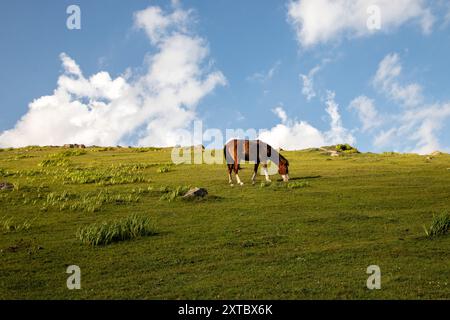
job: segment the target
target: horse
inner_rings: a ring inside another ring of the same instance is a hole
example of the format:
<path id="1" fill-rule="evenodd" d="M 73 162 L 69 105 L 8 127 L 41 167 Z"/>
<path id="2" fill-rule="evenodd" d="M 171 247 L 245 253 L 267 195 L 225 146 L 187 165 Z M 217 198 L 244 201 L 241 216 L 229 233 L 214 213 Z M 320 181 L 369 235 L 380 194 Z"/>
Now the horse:
<path id="1" fill-rule="evenodd" d="M 262 164 L 266 181 L 271 182 L 267 168 L 267 163 L 269 160 L 275 163 L 278 167 L 278 172 L 282 177 L 283 181 L 286 182 L 289 180 L 289 161 L 272 147 L 266 143 L 260 140 L 252 140 L 232 139 L 227 142 L 224 147 L 224 155 L 226 160 L 228 172 L 229 184 L 233 186 L 232 173 L 233 169 L 234 171 L 238 185 L 243 185 L 243 183 L 240 179 L 238 173 L 241 161 L 254 162 L 254 171 L 252 177 L 252 184 L 255 184 L 255 179 L 259 165 Z"/>

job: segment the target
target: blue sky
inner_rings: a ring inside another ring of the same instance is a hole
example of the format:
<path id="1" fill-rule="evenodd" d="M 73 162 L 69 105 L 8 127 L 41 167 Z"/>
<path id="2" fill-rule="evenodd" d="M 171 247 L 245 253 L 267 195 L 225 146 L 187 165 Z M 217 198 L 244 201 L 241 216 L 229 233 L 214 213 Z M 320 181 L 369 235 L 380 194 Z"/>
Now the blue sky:
<path id="1" fill-rule="evenodd" d="M 277 146 L 295 149 L 331 143 L 350 142 L 365 151 L 393 151 L 426 153 L 436 150 L 450 151 L 450 60 L 450 7 L 446 1 L 389 1 L 343 0 L 333 7 L 328 0 L 262 1 L 148 1 L 134 0 L 58 1 L 54 0 L 28 1 L 1 1 L 0 8 L 0 41 L 2 45 L 0 64 L 0 146 L 76 143 L 94 144 L 173 145 L 177 140 L 175 132 L 191 129 L 194 119 L 202 119 L 204 128 L 244 128 L 267 129 L 260 137 Z M 66 8 L 74 3 L 81 8 L 81 30 L 68 30 Z M 374 3 L 379 7 L 381 29 L 369 30 L 365 21 L 371 16 L 365 9 Z M 165 71 L 181 75 L 177 80 L 162 77 Z M 188 41 L 171 51 L 167 48 L 178 40 Z M 82 74 L 68 70 L 73 63 L 80 67 Z M 305 79 L 311 80 L 310 97 L 307 97 Z M 54 100 L 41 99 L 30 109 L 30 103 L 46 95 Z M 102 72 L 102 76 L 91 82 L 90 77 Z M 165 25 L 155 25 L 153 21 L 164 21 Z M 178 58 L 179 64 L 169 61 Z M 192 51 L 196 57 L 191 62 Z"/>

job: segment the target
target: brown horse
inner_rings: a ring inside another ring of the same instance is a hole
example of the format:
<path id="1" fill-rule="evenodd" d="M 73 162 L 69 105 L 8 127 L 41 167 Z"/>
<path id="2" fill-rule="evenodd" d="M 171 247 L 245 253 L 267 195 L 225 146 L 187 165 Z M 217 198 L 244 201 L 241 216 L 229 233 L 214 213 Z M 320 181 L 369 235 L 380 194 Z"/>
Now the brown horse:
<path id="1" fill-rule="evenodd" d="M 239 164 L 241 161 L 254 162 L 254 172 L 252 178 L 252 183 L 254 184 L 260 162 L 262 164 L 265 176 L 267 182 L 270 182 L 269 175 L 267 168 L 267 163 L 269 160 L 275 163 L 278 167 L 278 172 L 286 183 L 289 179 L 288 171 L 289 164 L 288 160 L 280 154 L 274 149 L 274 148 L 260 140 L 249 140 L 233 139 L 228 141 L 224 147 L 224 153 L 228 169 L 229 184 L 233 186 L 232 173 L 233 169 L 234 171 L 238 185 L 243 185 L 243 184 L 238 175 L 239 168 L 240 168 Z"/>

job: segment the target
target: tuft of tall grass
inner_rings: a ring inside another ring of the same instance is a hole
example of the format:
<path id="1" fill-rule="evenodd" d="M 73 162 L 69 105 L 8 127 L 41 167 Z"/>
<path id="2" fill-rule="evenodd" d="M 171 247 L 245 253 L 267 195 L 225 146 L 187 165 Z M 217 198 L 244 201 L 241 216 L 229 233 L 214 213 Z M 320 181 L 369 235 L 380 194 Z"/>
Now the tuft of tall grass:
<path id="1" fill-rule="evenodd" d="M 149 164 L 121 164 L 117 165 L 113 165 L 105 168 L 97 168 L 93 167 L 85 168 L 78 168 L 70 170 L 66 170 L 63 174 L 63 184 L 96 184 L 101 186 L 125 184 L 136 183 L 150 182 L 150 179 L 144 179 L 142 170 L 151 165 Z"/>
<path id="2" fill-rule="evenodd" d="M 17 154 L 17 155 L 7 158 L 6 161 L 17 161 L 23 159 L 33 158 L 35 156 L 24 154 Z"/>
<path id="3" fill-rule="evenodd" d="M 1 168 L 0 169 L 0 177 L 8 177 L 13 176 L 17 176 L 21 173 L 18 171 L 9 171 L 5 169 Z"/>
<path id="4" fill-rule="evenodd" d="M 175 200 L 181 197 L 187 193 L 190 189 L 190 187 L 188 186 L 178 186 L 175 188 L 173 188 L 166 186 L 160 188 L 160 192 L 164 193 L 161 195 L 160 200 L 163 201 L 168 201 L 170 202 Z"/>
<path id="5" fill-rule="evenodd" d="M 110 222 L 104 222 L 100 224 L 92 224 L 83 228 L 81 228 L 77 231 L 76 236 L 82 243 L 93 246 L 105 245 L 116 242 L 129 240 L 144 236 L 148 236 L 156 234 L 149 218 L 147 217 L 135 215 L 131 215 L 131 216 Z"/>
<path id="6" fill-rule="evenodd" d="M 32 220 L 26 220 L 21 223 L 15 222 L 13 218 L 11 216 L 10 218 L 6 217 L 2 217 L 1 219 L 0 217 L 0 225 L 1 229 L 5 232 L 12 232 L 27 231 L 31 228 L 32 222 Z"/>
<path id="7" fill-rule="evenodd" d="M 163 166 L 157 169 L 158 174 L 159 173 L 166 173 L 170 171 L 170 167 L 168 166 Z"/>
<path id="8" fill-rule="evenodd" d="M 51 192 L 47 196 L 42 208 L 41 211 L 46 211 L 50 208 L 55 208 L 60 211 L 88 212 L 91 213 L 100 211 L 104 205 L 111 204 L 119 205 L 139 202 L 140 198 L 139 195 L 134 195 L 134 193 L 124 194 L 114 194 L 107 191 L 101 191 L 98 193 L 87 193 L 83 195 L 70 194 L 66 190 L 61 193 Z"/>
<path id="9" fill-rule="evenodd" d="M 395 152 L 385 152 L 381 153 L 381 155 L 386 156 L 392 156 L 399 155 L 399 153 Z"/>
<path id="10" fill-rule="evenodd" d="M 448 213 L 444 213 L 437 216 L 433 216 L 433 218 L 430 226 L 428 229 L 424 226 L 425 233 L 427 237 L 432 238 L 438 236 L 445 235 L 450 229 L 450 216 Z"/>
<path id="11" fill-rule="evenodd" d="M 92 150 L 95 152 L 99 152 L 114 151 L 117 149 L 113 147 L 99 147 Z"/>
<path id="12" fill-rule="evenodd" d="M 87 151 L 83 150 L 67 150 L 62 152 L 53 154 L 48 157 L 53 158 L 63 158 L 68 157 L 79 156 L 87 154 Z"/>
<path id="13" fill-rule="evenodd" d="M 38 166 L 43 167 L 65 167 L 70 165 L 70 161 L 66 159 L 61 158 L 57 158 L 55 159 L 46 159 L 42 161 L 38 164 Z"/>

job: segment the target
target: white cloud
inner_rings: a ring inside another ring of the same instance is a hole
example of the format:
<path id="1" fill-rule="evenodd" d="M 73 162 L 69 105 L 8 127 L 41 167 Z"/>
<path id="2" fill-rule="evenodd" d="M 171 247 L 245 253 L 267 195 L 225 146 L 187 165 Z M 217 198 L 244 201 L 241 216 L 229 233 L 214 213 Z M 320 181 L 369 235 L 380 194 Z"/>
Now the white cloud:
<path id="1" fill-rule="evenodd" d="M 339 107 L 335 100 L 335 93 L 331 91 L 327 92 L 326 104 L 327 106 L 326 111 L 330 117 L 330 130 L 325 133 L 326 139 L 328 144 L 333 144 L 346 143 L 353 144 L 356 140 L 350 132 L 347 129 L 343 127 L 341 117 L 339 111 Z"/>
<path id="2" fill-rule="evenodd" d="M 276 107 L 273 111 L 280 119 L 281 123 L 276 125 L 268 130 L 261 132 L 258 138 L 268 143 L 276 148 L 282 148 L 286 150 L 297 150 L 314 147 L 319 147 L 327 145 L 342 143 L 347 143 L 354 144 L 355 138 L 342 126 L 341 119 L 339 112 L 338 105 L 334 100 L 334 92 L 328 92 L 326 103 L 327 106 L 326 111 L 330 117 L 330 129 L 323 132 L 311 125 L 305 121 L 289 120 L 287 114 L 281 106 Z"/>
<path id="3" fill-rule="evenodd" d="M 402 108 L 398 114 L 394 114 L 389 128 L 385 128 L 376 135 L 374 139 L 374 146 L 381 148 L 390 147 L 398 151 L 415 152 L 421 154 L 425 154 L 442 148 L 438 138 L 438 135 L 444 125 L 446 120 L 450 117 L 450 102 L 427 104 L 423 95 L 423 89 L 418 83 L 403 84 L 400 79 L 402 74 L 402 68 L 398 54 L 393 53 L 386 56 L 380 63 L 373 81 L 374 85 L 390 99 L 398 103 Z"/>
<path id="4" fill-rule="evenodd" d="M 450 103 L 442 103 L 433 105 L 423 106 L 419 109 L 411 110 L 407 110 L 403 113 L 398 115 L 398 119 L 394 122 L 394 126 L 377 134 L 374 139 L 374 146 L 382 148 L 391 147 L 395 151 L 412 152 L 420 154 L 428 154 L 437 150 L 444 150 L 438 138 L 438 135 L 444 125 L 446 119 L 450 117 Z"/>
<path id="5" fill-rule="evenodd" d="M 437 136 L 443 125 L 445 120 L 450 116 L 450 103 L 445 103 L 443 104 L 437 104 L 424 107 L 419 110 L 407 110 L 405 114 L 402 116 L 403 128 L 410 129 L 410 135 L 409 140 L 415 141 L 416 145 L 412 151 L 422 154 L 427 154 L 441 149 L 441 145 Z"/>
<path id="6" fill-rule="evenodd" d="M 274 113 L 279 117 L 283 124 L 286 124 L 288 122 L 288 118 L 286 113 L 282 107 L 280 106 L 279 106 L 272 110 L 273 114 Z"/>
<path id="7" fill-rule="evenodd" d="M 436 19 L 432 13 L 430 9 L 425 9 L 423 13 L 422 18 L 420 23 L 423 31 L 423 33 L 427 35 L 432 33 L 432 30 L 434 25 L 436 21 Z"/>
<path id="8" fill-rule="evenodd" d="M 374 104 L 374 101 L 365 96 L 359 96 L 351 101 L 350 106 L 349 104 L 349 109 L 354 110 L 357 112 L 359 119 L 362 123 L 362 133 L 378 127 L 383 123 Z"/>
<path id="9" fill-rule="evenodd" d="M 387 55 L 380 63 L 373 81 L 374 86 L 388 95 L 388 97 L 401 104 L 408 107 L 414 107 L 420 105 L 423 101 L 422 88 L 419 84 L 415 83 L 404 85 L 400 83 L 399 78 L 402 72 L 402 68 L 398 54 L 394 53 Z"/>
<path id="10" fill-rule="evenodd" d="M 106 72 L 100 72 L 86 79 L 76 62 L 63 52 L 61 57 L 64 74 L 59 77 L 58 84 L 52 95 L 42 97 L 30 103 L 28 112 L 19 121 L 14 128 L 0 134 L 0 146 L 59 145 L 66 143 L 81 143 L 89 145 L 113 145 L 129 142 L 130 137 L 134 137 L 134 144 L 163 146 L 191 143 L 188 141 L 180 141 L 179 130 L 188 128 L 196 117 L 196 106 L 203 97 L 213 91 L 215 87 L 227 84 L 222 72 L 209 70 L 205 65 L 208 57 L 208 48 L 205 40 L 190 33 L 188 26 L 192 21 L 190 11 L 181 10 L 176 3 L 172 13 L 165 13 L 158 7 L 150 7 L 135 14 L 135 25 L 145 30 L 150 40 L 156 47 L 157 53 L 147 59 L 145 65 L 146 71 L 144 75 L 131 77 L 127 69 L 127 76 L 120 76 L 114 79 Z"/>
<path id="11" fill-rule="evenodd" d="M 308 75 L 300 74 L 300 77 L 303 83 L 302 92 L 302 93 L 306 98 L 308 102 L 316 96 L 316 93 L 314 89 L 313 80 L 312 76 Z"/>
<path id="12" fill-rule="evenodd" d="M 304 47 L 309 47 L 321 43 L 325 43 L 345 37 L 351 38 L 365 36 L 372 34 L 375 30 L 370 30 L 367 26 L 367 21 L 370 16 L 367 10 L 371 6 L 375 5 L 380 8 L 381 20 L 381 31 L 388 32 L 401 26 L 410 21 L 416 21 L 420 26 L 424 34 L 430 33 L 432 29 L 434 21 L 434 17 L 428 7 L 427 8 L 424 0 L 342 0 L 338 1 L 330 0 L 294 0 L 289 3 L 288 10 L 288 21 L 293 25 L 299 44 Z"/>
<path id="13" fill-rule="evenodd" d="M 388 130 L 383 130 L 378 133 L 374 138 L 374 140 L 373 144 L 378 147 L 382 147 L 392 145 L 390 146 L 394 146 L 391 143 L 396 135 L 397 135 L 397 128 L 391 128 Z M 398 147 L 392 150 L 397 152 L 399 151 Z"/>
<path id="14" fill-rule="evenodd" d="M 316 93 L 314 87 L 314 82 L 313 78 L 315 74 L 321 69 L 317 66 L 312 69 L 311 69 L 307 75 L 303 74 L 299 74 L 303 84 L 302 90 L 302 93 L 306 98 L 309 102 L 312 98 L 316 97 Z"/>
<path id="15" fill-rule="evenodd" d="M 299 122 L 296 121 L 289 125 L 283 124 L 279 124 L 268 130 L 262 131 L 258 138 L 276 148 L 282 148 L 286 150 L 299 150 L 314 147 L 324 146 L 326 143 L 323 133 L 303 120 Z"/>
<path id="16" fill-rule="evenodd" d="M 450 23 L 450 4 L 447 9 L 447 12 L 444 18 L 444 22 L 443 26 L 445 27 L 449 25 Z"/>
<path id="17" fill-rule="evenodd" d="M 247 77 L 247 81 L 252 81 L 264 83 L 270 81 L 274 76 L 277 72 L 281 64 L 281 61 L 276 61 L 270 69 L 266 72 L 257 72 Z"/>
<path id="18" fill-rule="evenodd" d="M 321 63 L 321 64 L 318 65 L 314 67 L 306 74 L 300 74 L 300 78 L 302 82 L 302 94 L 306 97 L 307 101 L 309 101 L 315 97 L 316 97 L 316 92 L 314 88 L 314 77 L 326 64 L 330 62 L 330 59 L 323 59 Z"/>
<path id="19" fill-rule="evenodd" d="M 192 12 L 191 10 L 183 10 L 175 3 L 173 13 L 167 14 L 159 7 L 153 6 L 135 13 L 134 18 L 135 26 L 140 29 L 144 29 L 152 43 L 156 44 L 166 38 L 168 33 L 173 31 L 177 32 L 188 33 L 188 28 L 192 20 L 191 16 Z"/>

